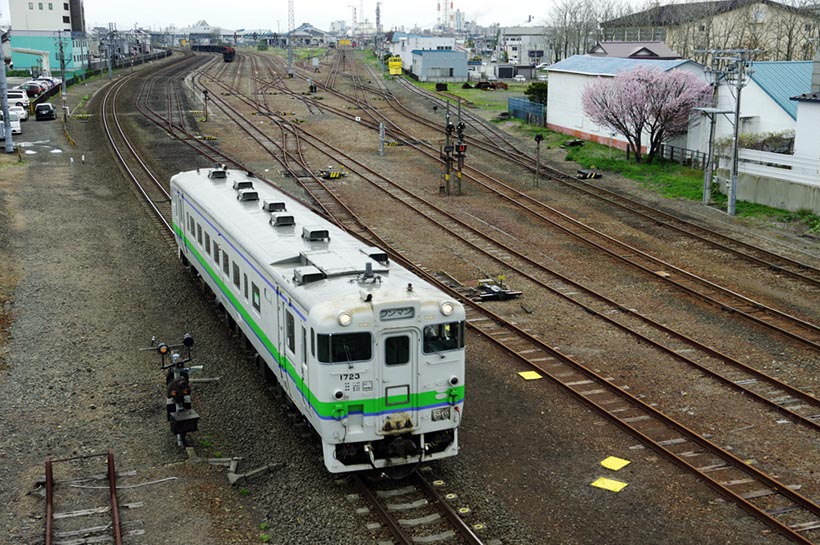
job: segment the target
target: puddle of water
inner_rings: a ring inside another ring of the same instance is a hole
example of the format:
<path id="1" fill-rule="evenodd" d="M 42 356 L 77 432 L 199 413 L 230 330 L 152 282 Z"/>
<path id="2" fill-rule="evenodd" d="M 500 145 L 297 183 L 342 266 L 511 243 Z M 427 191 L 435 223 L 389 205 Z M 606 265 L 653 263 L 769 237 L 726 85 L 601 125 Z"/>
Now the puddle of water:
<path id="1" fill-rule="evenodd" d="M 27 147 L 31 147 L 37 145 L 44 145 L 49 144 L 50 140 L 44 140 L 44 141 L 22 142 L 18 141 L 14 143 L 23 148 Z"/>

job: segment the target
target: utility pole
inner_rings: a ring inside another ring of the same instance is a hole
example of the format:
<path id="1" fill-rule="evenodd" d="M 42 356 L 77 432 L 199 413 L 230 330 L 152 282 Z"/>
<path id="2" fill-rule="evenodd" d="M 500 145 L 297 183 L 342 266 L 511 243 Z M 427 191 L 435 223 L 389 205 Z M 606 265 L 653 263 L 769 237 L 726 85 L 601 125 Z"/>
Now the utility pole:
<path id="1" fill-rule="evenodd" d="M 287 72 L 288 78 L 294 78 L 293 65 L 293 54 L 292 43 L 293 37 L 292 35 L 295 29 L 294 0 L 288 0 L 288 37 L 287 41 L 288 49 L 288 67 Z"/>
<path id="2" fill-rule="evenodd" d="M 0 45 L 0 63 L 2 63 L 2 67 L 0 67 L 0 98 L 3 116 L 3 124 L 5 139 L 5 152 L 9 154 L 14 152 L 10 120 L 8 100 L 7 90 L 6 67 L 5 56 Z"/>
<path id="3" fill-rule="evenodd" d="M 466 145 L 464 143 L 464 133 L 465 125 L 461 117 L 461 101 L 459 98 L 458 107 L 458 111 L 456 128 L 457 136 L 456 153 L 455 155 L 457 159 L 457 194 L 461 196 L 462 190 L 462 173 L 466 149 Z"/>
<path id="4" fill-rule="evenodd" d="M 61 92 L 63 115 L 63 121 L 65 125 L 67 122 L 67 106 L 66 102 L 67 98 L 67 88 L 65 72 L 65 57 L 62 36 L 62 31 L 58 31 L 58 52 L 60 64 L 61 76 L 62 81 L 61 86 Z"/>
<path id="5" fill-rule="evenodd" d="M 748 84 L 749 76 L 752 72 L 749 67 L 756 54 L 763 51 L 756 49 L 728 49 L 726 50 L 702 50 L 696 51 L 710 54 L 716 81 L 723 77 L 729 85 L 735 87 L 735 101 L 733 131 L 732 151 L 727 213 L 733 217 L 736 213 L 737 187 L 738 183 L 740 115 L 742 89 Z M 710 130 L 710 156 L 714 132 L 714 124 Z M 704 192 L 711 188 L 707 184 L 707 180 L 704 180 Z M 711 175 L 711 160 L 708 169 Z M 708 197 L 704 193 L 704 203 Z M 714 111 L 713 116 L 721 112 Z"/>
<path id="6" fill-rule="evenodd" d="M 208 90 L 204 88 L 203 92 L 204 100 L 203 99 L 204 105 L 204 118 L 207 123 L 208 119 Z"/>
<path id="7" fill-rule="evenodd" d="M 380 121 L 379 126 L 379 156 L 382 157 L 384 156 L 384 140 L 385 134 L 384 123 Z"/>

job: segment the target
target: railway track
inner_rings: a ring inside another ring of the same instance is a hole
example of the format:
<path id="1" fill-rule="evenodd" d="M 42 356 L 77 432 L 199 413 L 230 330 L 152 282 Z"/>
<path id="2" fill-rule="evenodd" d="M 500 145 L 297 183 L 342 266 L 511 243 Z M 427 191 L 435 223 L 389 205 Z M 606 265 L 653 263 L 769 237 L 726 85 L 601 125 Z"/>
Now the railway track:
<path id="1" fill-rule="evenodd" d="M 778 309 L 771 305 L 743 295 L 641 250 L 604 233 L 480 170 L 468 166 L 465 170 L 465 178 L 489 191 L 494 195 L 525 211 L 537 220 L 641 272 L 651 281 L 666 283 L 700 300 L 800 343 L 816 351 L 820 351 L 820 326 L 808 320 Z M 411 135 L 402 131 L 398 136 L 405 138 L 409 146 L 421 152 L 434 161 L 441 162 L 439 152 L 430 145 L 426 149 L 410 140 Z M 372 110 L 364 113 L 369 115 L 376 124 L 380 119 Z M 338 110 L 333 113 L 349 118 L 353 117 L 349 113 Z M 400 132 L 401 129 L 382 115 L 378 115 Z M 361 103 L 356 97 L 347 97 L 354 103 Z M 407 115 L 420 117 L 403 107 Z M 781 272 L 773 263 L 769 268 Z M 377 125 L 371 123 L 370 128 L 377 129 Z M 809 266 L 800 264 L 804 268 Z"/>
<path id="2" fill-rule="evenodd" d="M 439 491 L 442 481 L 429 483 L 417 470 L 401 481 L 388 481 L 386 489 L 383 483 L 358 475 L 350 477 L 360 494 L 391 535 L 395 544 L 408 545 L 419 543 L 462 543 L 468 545 L 482 545 L 482 542 L 470 526 Z"/>
<path id="3" fill-rule="evenodd" d="M 457 285 L 453 285 L 452 279 L 436 278 L 427 271 L 411 264 L 410 260 L 386 245 L 382 245 L 398 260 L 458 297 L 471 309 L 467 319 L 470 327 L 505 349 L 519 361 L 536 369 L 611 420 L 640 438 L 643 443 L 703 478 L 705 482 L 777 531 L 798 543 L 813 543 L 804 534 L 820 529 L 820 514 L 817 506 L 792 487 L 761 471 L 659 412 L 610 380 L 591 371 L 570 357 L 559 352 L 499 316 L 464 298 Z"/>
<path id="4" fill-rule="evenodd" d="M 120 519 L 120 506 L 117 494 L 117 476 L 113 451 L 109 449 L 106 454 L 98 454 L 57 459 L 47 459 L 45 463 L 46 524 L 45 537 L 45 545 L 78 545 L 95 543 L 112 542 L 116 545 L 122 545 L 124 534 Z M 59 480 L 54 478 L 54 465 L 68 466 L 74 471 L 88 471 L 87 464 L 103 457 L 106 461 L 105 473 L 99 475 L 67 476 Z M 83 509 L 74 509 L 67 511 L 58 511 L 54 505 L 81 505 Z M 82 484 L 105 479 L 109 487 L 86 486 Z M 139 535 L 143 530 L 137 530 L 127 533 L 131 535 Z M 95 525 L 87 526 L 87 520 L 92 520 Z"/>

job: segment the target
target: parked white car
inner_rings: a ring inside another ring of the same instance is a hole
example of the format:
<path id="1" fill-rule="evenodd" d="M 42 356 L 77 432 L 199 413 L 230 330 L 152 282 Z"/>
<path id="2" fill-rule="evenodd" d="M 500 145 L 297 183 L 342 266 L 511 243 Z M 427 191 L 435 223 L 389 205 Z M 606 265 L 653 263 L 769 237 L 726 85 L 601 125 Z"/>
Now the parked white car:
<path id="1" fill-rule="evenodd" d="M 15 113 L 9 111 L 9 117 L 11 129 L 11 134 L 13 135 L 22 133 L 22 129 L 19 116 Z M 0 111 L 0 123 L 4 128 L 5 124 L 3 116 L 2 111 Z M 5 138 L 5 133 L 2 137 Z"/>
<path id="2" fill-rule="evenodd" d="M 526 82 L 526 78 L 524 75 L 518 74 L 513 79 L 514 81 L 519 82 Z"/>
<path id="3" fill-rule="evenodd" d="M 16 113 L 21 121 L 25 121 L 29 118 L 29 113 L 27 109 L 21 106 L 11 105 L 10 104 L 9 109 L 9 113 Z"/>
<path id="4" fill-rule="evenodd" d="M 27 94 L 25 90 L 21 89 L 8 89 L 7 91 L 9 103 L 13 105 L 23 106 L 25 108 L 29 108 L 30 101 Z"/>

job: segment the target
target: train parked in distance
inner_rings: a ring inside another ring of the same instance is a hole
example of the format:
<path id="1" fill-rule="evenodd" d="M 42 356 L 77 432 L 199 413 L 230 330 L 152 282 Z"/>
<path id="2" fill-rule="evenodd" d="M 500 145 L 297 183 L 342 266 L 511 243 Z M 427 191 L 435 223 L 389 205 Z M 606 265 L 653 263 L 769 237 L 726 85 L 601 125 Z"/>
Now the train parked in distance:
<path id="1" fill-rule="evenodd" d="M 233 47 L 222 45 L 194 45 L 190 48 L 194 51 L 222 53 L 224 62 L 233 62 L 236 53 Z"/>
<path id="2" fill-rule="evenodd" d="M 321 439 L 326 468 L 335 473 L 403 465 L 448 457 L 458 453 L 458 429 L 462 417 L 465 387 L 465 310 L 460 303 L 391 260 L 384 251 L 367 245 L 302 204 L 247 173 L 217 167 L 180 173 L 171 178 L 173 226 L 181 260 L 200 276 L 214 294 L 217 302 L 257 351 L 256 363 L 305 417 Z M 253 418 L 253 407 L 247 407 L 248 418 Z"/>

